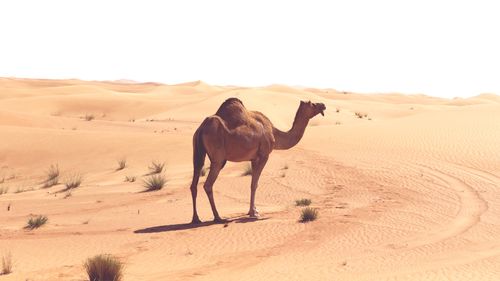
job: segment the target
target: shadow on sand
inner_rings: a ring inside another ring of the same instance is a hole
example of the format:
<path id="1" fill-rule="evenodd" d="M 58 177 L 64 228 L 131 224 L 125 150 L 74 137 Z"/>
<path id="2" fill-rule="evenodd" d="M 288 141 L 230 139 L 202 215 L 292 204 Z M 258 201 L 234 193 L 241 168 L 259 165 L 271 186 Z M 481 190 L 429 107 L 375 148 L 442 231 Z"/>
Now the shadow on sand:
<path id="1" fill-rule="evenodd" d="M 192 229 L 209 226 L 218 224 L 227 227 L 231 223 L 248 223 L 257 221 L 261 221 L 269 219 L 268 217 L 264 218 L 249 218 L 251 217 L 238 217 L 227 219 L 226 223 L 219 223 L 211 221 L 203 222 L 199 224 L 183 223 L 185 224 L 176 224 L 157 226 L 140 229 L 134 231 L 134 233 L 139 234 L 152 233 L 165 232 Z"/>

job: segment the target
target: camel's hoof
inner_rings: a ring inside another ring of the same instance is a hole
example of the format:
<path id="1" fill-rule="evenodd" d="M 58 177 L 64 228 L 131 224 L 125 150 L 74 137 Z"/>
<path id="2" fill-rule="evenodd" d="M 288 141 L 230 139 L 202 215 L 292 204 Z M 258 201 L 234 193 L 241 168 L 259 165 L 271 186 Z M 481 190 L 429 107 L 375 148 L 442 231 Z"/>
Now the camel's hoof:
<path id="1" fill-rule="evenodd" d="M 260 216 L 259 211 L 258 213 L 255 209 L 255 211 L 252 211 L 248 212 L 248 214 L 250 218 L 259 218 Z"/>
<path id="2" fill-rule="evenodd" d="M 220 224 L 222 223 L 226 223 L 229 221 L 226 219 L 218 218 L 214 218 L 213 222 L 216 223 Z"/>
<path id="3" fill-rule="evenodd" d="M 201 220 L 197 217 L 195 218 L 193 218 L 191 224 L 201 224 Z"/>

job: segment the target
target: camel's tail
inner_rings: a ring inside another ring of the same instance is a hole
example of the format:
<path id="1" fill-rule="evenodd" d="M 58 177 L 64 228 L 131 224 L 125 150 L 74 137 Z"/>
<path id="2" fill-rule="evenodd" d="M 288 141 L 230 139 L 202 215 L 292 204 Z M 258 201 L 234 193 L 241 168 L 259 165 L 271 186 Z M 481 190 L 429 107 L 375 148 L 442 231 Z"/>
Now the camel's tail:
<path id="1" fill-rule="evenodd" d="M 206 154 L 206 150 L 203 144 L 202 138 L 201 127 L 195 132 L 195 133 L 193 137 L 193 165 L 195 173 L 200 171 L 203 168 L 205 160 Z"/>

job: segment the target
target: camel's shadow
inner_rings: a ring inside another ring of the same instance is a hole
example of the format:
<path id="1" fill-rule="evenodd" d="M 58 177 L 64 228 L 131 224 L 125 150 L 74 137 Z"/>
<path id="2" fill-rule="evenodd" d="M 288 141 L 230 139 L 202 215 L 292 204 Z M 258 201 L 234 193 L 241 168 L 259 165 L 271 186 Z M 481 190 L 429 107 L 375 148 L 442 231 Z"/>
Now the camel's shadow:
<path id="1" fill-rule="evenodd" d="M 166 232 L 183 230 L 192 229 L 209 226 L 218 224 L 227 227 L 231 223 L 247 223 L 265 220 L 269 219 L 269 217 L 263 218 L 238 217 L 237 217 L 233 218 L 229 218 L 225 223 L 219 223 L 212 221 L 203 222 L 198 224 L 186 223 L 182 224 L 178 224 L 164 225 L 151 227 L 135 230 L 134 233 L 139 234 L 151 233 Z"/>

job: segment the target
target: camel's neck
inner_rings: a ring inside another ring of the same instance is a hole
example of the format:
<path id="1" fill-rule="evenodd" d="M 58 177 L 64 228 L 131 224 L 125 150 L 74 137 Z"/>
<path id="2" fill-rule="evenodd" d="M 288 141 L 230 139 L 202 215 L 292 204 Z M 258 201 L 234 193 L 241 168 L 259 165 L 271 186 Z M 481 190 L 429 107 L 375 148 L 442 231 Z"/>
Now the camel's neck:
<path id="1" fill-rule="evenodd" d="M 309 118 L 304 118 L 300 116 L 299 111 L 297 111 L 292 128 L 288 132 L 284 132 L 274 127 L 273 128 L 273 133 L 275 140 L 274 149 L 280 150 L 284 150 L 289 149 L 294 146 L 299 142 L 303 135 L 309 121 Z"/>

